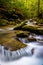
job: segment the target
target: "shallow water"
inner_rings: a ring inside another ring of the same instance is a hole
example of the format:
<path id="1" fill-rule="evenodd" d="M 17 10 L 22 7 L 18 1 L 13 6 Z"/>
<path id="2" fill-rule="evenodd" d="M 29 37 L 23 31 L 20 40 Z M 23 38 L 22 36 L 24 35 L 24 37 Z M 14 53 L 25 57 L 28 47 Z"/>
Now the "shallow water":
<path id="1" fill-rule="evenodd" d="M 22 57 L 22 58 L 15 61 L 8 62 L 4 62 L 0 61 L 0 64 L 3 65 L 43 65 L 43 59 L 40 59 L 32 57 Z"/>
<path id="2" fill-rule="evenodd" d="M 24 56 L 18 59 L 14 60 L 10 62 L 9 60 L 9 62 L 3 61 L 0 59 L 0 65 L 43 65 L 43 44 L 40 43 L 36 41 L 37 42 L 29 42 L 27 39 L 23 38 L 18 38 L 19 40 L 23 42 L 23 43 L 28 45 L 28 49 L 26 51 L 29 55 L 29 51 L 30 53 L 32 49 L 34 49 L 33 52 L 34 53 L 30 56 L 31 55 Z M 0 42 L 2 42 L 2 39 L 5 38 L 11 38 L 9 37 L 14 38 L 15 36 L 15 31 L 11 30 L 14 28 L 11 28 L 9 32 L 9 29 L 6 30 L 0 29 Z M 38 35 L 33 36 L 37 39 L 43 39 L 43 36 L 39 35 Z M 31 37 L 31 36 L 30 35 L 30 37 Z M 41 44 L 41 45 L 40 46 L 40 44 Z M 0 55 L 0 57 L 1 57 L 1 56 Z"/>

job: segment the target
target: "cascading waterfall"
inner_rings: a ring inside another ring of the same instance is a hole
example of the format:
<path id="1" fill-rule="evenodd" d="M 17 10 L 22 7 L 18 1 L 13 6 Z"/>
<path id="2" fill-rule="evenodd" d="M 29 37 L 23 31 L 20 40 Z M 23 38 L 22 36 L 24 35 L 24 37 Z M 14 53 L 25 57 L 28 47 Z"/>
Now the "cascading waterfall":
<path id="1" fill-rule="evenodd" d="M 29 48 L 33 48 L 31 50 L 33 51 L 30 51 L 34 53 L 33 54 L 34 57 L 43 58 L 43 41 L 43 36 L 41 35 L 36 35 L 32 37 L 36 38 L 36 40 L 39 39 L 39 41 L 38 41 L 33 42 L 29 42 L 27 39 L 23 38 L 19 38 L 20 41 L 28 45 Z M 40 40 L 41 42 L 42 40 L 42 42 L 39 43 Z M 32 36 L 31 34 L 30 37 Z M 29 52 L 29 49 L 28 50 Z"/>
<path id="2" fill-rule="evenodd" d="M 24 56 L 28 55 L 31 56 L 32 54 L 31 50 L 32 48 L 33 47 L 29 48 L 31 47 L 28 46 L 24 48 L 20 48 L 22 49 L 16 51 L 12 51 L 4 49 L 4 48 L 5 47 L 0 45 L 0 55 L 2 56 L 1 59 L 4 60 L 2 59 L 6 60 L 10 60 L 18 58 Z"/>
<path id="3" fill-rule="evenodd" d="M 25 44 L 27 44 L 27 47 L 19 49 L 20 50 L 12 51 L 4 49 L 4 46 L 0 45 L 0 58 L 3 60 L 11 60 L 19 58 L 23 56 L 31 56 L 43 58 L 43 45 L 39 45 L 39 43 L 37 42 L 29 42 L 27 39 L 23 38 L 18 38 L 19 40 Z M 34 37 L 34 38 L 39 39 L 43 39 L 43 36 L 39 36 L 41 35 L 37 36 L 38 35 L 35 36 Z M 1 32 L 2 32 L 2 31 L 1 30 Z M 31 36 L 30 35 L 30 37 L 31 37 Z M 41 44 L 41 43 L 40 42 L 40 44 Z"/>
<path id="4" fill-rule="evenodd" d="M 23 56 L 31 56 L 43 58 L 43 46 L 40 46 L 32 44 L 33 42 L 31 43 L 29 43 L 27 47 L 23 48 L 21 48 L 21 49 L 16 51 L 12 51 L 4 49 L 4 48 L 5 47 L 0 45 L 0 51 L 1 59 L 4 60 L 11 60 L 19 58 Z M 36 42 L 34 42 L 34 43 L 35 43 Z"/>

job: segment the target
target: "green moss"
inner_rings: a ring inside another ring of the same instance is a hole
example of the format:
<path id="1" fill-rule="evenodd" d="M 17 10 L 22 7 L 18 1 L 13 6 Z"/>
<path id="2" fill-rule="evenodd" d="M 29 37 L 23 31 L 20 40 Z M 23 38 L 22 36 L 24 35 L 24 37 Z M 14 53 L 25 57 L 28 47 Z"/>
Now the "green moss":
<path id="1" fill-rule="evenodd" d="M 0 26 L 4 26 L 8 24 L 6 23 L 9 22 L 5 19 L 0 19 Z"/>
<path id="2" fill-rule="evenodd" d="M 22 27 L 22 30 L 26 30 L 34 33 L 41 34 L 43 35 L 43 28 L 42 28 L 39 26 L 30 26 L 26 25 Z M 40 28 L 39 29 L 39 27 L 40 27 Z"/>
<path id="3" fill-rule="evenodd" d="M 23 28 L 21 27 L 25 25 L 26 21 L 25 21 L 21 22 L 21 23 L 16 25 L 14 28 L 14 30 L 19 29 Z"/>
<path id="4" fill-rule="evenodd" d="M 16 34 L 17 37 L 25 38 L 29 36 L 30 33 L 25 31 L 18 31 Z"/>
<path id="5" fill-rule="evenodd" d="M 43 24 L 43 19 L 37 19 L 37 24 Z"/>

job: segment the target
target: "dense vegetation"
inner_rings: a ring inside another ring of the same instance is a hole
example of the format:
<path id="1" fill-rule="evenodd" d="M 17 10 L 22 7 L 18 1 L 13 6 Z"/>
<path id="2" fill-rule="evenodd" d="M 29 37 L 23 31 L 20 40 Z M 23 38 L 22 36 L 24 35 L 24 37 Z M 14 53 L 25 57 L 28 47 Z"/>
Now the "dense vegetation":
<path id="1" fill-rule="evenodd" d="M 40 14 L 39 15 L 41 15 L 43 11 L 43 0 L 41 0 L 37 1 L 39 0 L 16 0 L 18 1 L 14 0 L 0 0 L 0 7 L 4 7 L 7 11 L 8 10 L 9 13 L 14 13 L 16 9 L 17 12 L 17 10 L 23 15 L 26 17 L 31 18 L 39 16 L 38 15 L 38 6 L 39 5 L 39 10 Z M 41 2 L 38 4 L 39 1 Z"/>
<path id="2" fill-rule="evenodd" d="M 14 0 L 0 0 L 0 5 L 4 7 L 12 13 L 15 9 L 15 8 L 20 10 L 20 12 L 21 10 L 23 14 L 28 17 L 33 17 L 37 16 L 38 12 L 38 0 L 16 0 L 18 1 Z M 40 13 L 43 11 L 43 0 L 39 0 L 40 2 L 39 7 L 40 5 L 40 11 L 39 9 Z M 24 13 L 24 11 L 25 11 L 25 12 Z"/>

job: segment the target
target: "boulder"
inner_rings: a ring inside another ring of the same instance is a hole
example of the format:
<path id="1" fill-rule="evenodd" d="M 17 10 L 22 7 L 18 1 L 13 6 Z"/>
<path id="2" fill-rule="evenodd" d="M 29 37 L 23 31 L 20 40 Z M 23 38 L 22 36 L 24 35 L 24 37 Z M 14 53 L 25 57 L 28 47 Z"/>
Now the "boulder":
<path id="1" fill-rule="evenodd" d="M 28 34 L 27 34 L 23 32 L 20 32 L 15 35 L 18 37 L 23 38 L 28 37 Z"/>
<path id="2" fill-rule="evenodd" d="M 31 42 L 36 41 L 36 39 L 32 37 L 27 39 Z"/>

